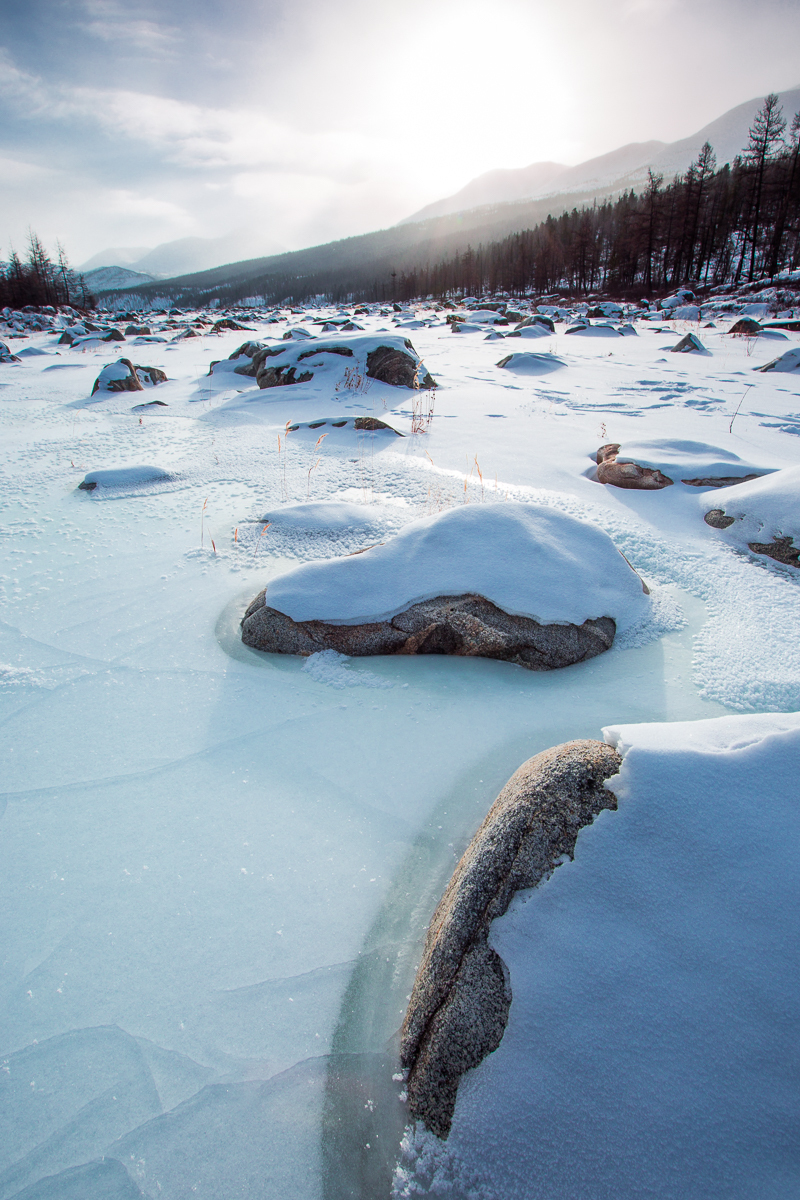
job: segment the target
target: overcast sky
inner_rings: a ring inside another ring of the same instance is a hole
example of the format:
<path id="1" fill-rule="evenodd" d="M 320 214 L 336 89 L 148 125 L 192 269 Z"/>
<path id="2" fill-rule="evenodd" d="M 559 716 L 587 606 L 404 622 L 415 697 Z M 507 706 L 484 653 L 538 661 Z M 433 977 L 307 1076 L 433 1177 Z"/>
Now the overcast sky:
<path id="1" fill-rule="evenodd" d="M 683 138 L 741 101 L 800 84 L 800 2 L 794 0 L 551 0 L 136 0 L 0 0 L 0 258 L 33 227 L 49 246 L 60 236 L 75 264 L 108 246 L 147 246 L 190 235 L 211 237 L 252 229 L 253 253 L 303 246 L 390 225 L 487 170 L 550 159 L 572 164 L 632 141 Z"/>

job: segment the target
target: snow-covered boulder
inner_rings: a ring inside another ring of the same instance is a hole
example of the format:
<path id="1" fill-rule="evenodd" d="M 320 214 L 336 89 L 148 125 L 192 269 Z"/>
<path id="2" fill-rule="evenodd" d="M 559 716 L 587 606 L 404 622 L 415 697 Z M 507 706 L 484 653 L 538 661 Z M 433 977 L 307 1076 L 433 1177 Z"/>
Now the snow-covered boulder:
<path id="1" fill-rule="evenodd" d="M 537 322 L 523 327 L 513 332 L 510 336 L 517 336 L 527 339 L 535 339 L 552 337 L 552 333 L 546 325 Z"/>
<path id="2" fill-rule="evenodd" d="M 593 325 L 586 323 L 579 323 L 569 327 L 565 330 L 565 334 L 584 337 L 594 337 L 598 338 L 611 337 L 615 338 L 621 336 L 619 330 L 614 326 L 610 324 L 597 324 Z"/>
<path id="3" fill-rule="evenodd" d="M 431 920 L 401 1033 L 401 1065 L 408 1071 L 407 1091 L 409 1112 L 439 1137 L 446 1138 L 451 1126 L 460 1076 L 498 1047 L 505 1031 L 512 997 L 505 964 L 487 942 L 492 921 L 506 912 L 515 893 L 545 881 L 565 858 L 573 859 L 578 833 L 604 809 L 617 809 L 617 798 L 603 784 L 620 769 L 621 755 L 600 741 L 569 742 L 536 755 L 521 766 L 504 787 L 460 861 Z"/>
<path id="4" fill-rule="evenodd" d="M 709 353 L 698 337 L 694 333 L 688 332 L 675 346 L 671 347 L 671 352 L 677 353 L 696 352 L 705 354 Z"/>
<path id="5" fill-rule="evenodd" d="M 515 330 L 521 330 L 527 327 L 539 326 L 544 328 L 546 332 L 555 333 L 555 327 L 554 320 L 549 315 L 538 313 L 522 318 L 515 326 Z"/>
<path id="6" fill-rule="evenodd" d="M 122 359 L 115 363 L 109 364 L 102 369 L 92 388 L 92 395 L 99 391 L 115 392 L 134 391 L 142 391 L 147 386 L 155 386 L 168 380 L 164 371 L 158 368 L 133 364 L 129 359 Z"/>
<path id="7" fill-rule="evenodd" d="M 800 467 L 792 467 L 719 491 L 715 495 L 716 506 L 705 513 L 704 519 L 710 527 L 724 531 L 726 539 L 741 549 L 748 548 L 754 553 L 767 556 L 787 565 L 800 568 Z"/>
<path id="8" fill-rule="evenodd" d="M 111 468 L 87 473 L 84 479 L 79 485 L 79 490 L 92 491 L 98 488 L 119 488 L 137 486 L 153 482 L 167 480 L 171 478 L 170 474 L 162 468 L 150 465 L 134 465 L 125 467 Z"/>
<path id="9" fill-rule="evenodd" d="M 531 375 L 539 375 L 546 374 L 566 366 L 565 361 L 553 354 L 549 353 L 520 352 L 507 355 L 497 363 L 498 367 L 508 370 L 516 374 Z"/>
<path id="10" fill-rule="evenodd" d="M 260 349 L 252 358 L 252 365 L 259 388 L 297 384 L 308 381 L 320 375 L 329 377 L 332 384 L 338 383 L 345 371 L 349 373 L 353 382 L 349 384 L 345 381 L 345 387 L 370 379 L 394 386 L 429 389 L 436 383 L 427 371 L 409 339 L 394 335 L 369 335 L 330 340 L 277 345 Z"/>
<path id="11" fill-rule="evenodd" d="M 540 671 L 587 659 L 610 648 L 616 629 L 638 623 L 650 610 L 643 583 L 604 533 L 595 526 L 541 506 L 510 504 L 463 506 L 407 525 L 393 540 L 356 555 L 320 563 L 309 563 L 273 581 L 250 605 L 241 624 L 244 643 L 266 651 L 309 655 L 325 648 L 350 655 L 442 653 L 503 659 Z"/>
<path id="12" fill-rule="evenodd" d="M 3 342 L 0 342 L 0 363 L 8 364 L 20 361 L 19 357 L 13 354 L 7 344 Z"/>
<path id="13" fill-rule="evenodd" d="M 615 302 L 607 301 L 603 301 L 587 310 L 587 317 L 591 318 L 595 317 L 602 318 L 621 318 L 623 314 L 623 310 L 621 305 Z"/>
<path id="14" fill-rule="evenodd" d="M 760 335 L 762 331 L 762 327 L 758 321 L 749 317 L 742 317 L 734 323 L 728 331 L 728 335 L 753 337 Z"/>
<path id="15" fill-rule="evenodd" d="M 800 370 L 800 346 L 787 351 L 775 359 L 756 369 L 762 372 L 776 371 L 779 372 L 792 372 Z"/>

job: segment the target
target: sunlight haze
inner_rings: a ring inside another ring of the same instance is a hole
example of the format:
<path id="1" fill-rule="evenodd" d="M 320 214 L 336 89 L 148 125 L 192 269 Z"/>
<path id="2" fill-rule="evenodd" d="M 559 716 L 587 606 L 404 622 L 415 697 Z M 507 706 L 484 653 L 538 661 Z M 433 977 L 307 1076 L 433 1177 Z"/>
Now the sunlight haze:
<path id="1" fill-rule="evenodd" d="M 314 244 L 393 224 L 489 170 L 549 160 L 571 165 L 634 141 L 686 137 L 738 103 L 797 84 L 798 5 L 768 0 L 757 9 L 740 1 L 628 0 L 606 7 L 582 0 L 561 7 L 535 0 L 498 0 L 494 3 L 410 0 L 393 6 L 347 0 L 335 6 L 312 2 L 153 3 L 110 0 L 34 0 L 23 7 L 4 0 L 0 71 L 2 212 L 0 254 L 23 246 L 29 225 L 50 245 L 59 237 L 78 264 L 107 246 L 148 247 L 180 237 L 233 238 L 239 257 Z"/>

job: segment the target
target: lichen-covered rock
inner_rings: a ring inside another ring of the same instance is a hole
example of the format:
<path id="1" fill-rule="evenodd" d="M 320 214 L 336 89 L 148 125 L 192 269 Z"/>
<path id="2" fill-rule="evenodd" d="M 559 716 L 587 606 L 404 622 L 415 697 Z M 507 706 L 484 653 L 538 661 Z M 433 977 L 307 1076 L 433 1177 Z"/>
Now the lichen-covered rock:
<path id="1" fill-rule="evenodd" d="M 511 615 L 479 595 L 447 596 L 417 603 L 388 620 L 355 624 L 336 624 L 314 620 L 298 622 L 266 604 L 266 596 L 263 590 L 249 606 L 242 621 L 242 639 L 246 645 L 267 652 L 309 655 L 328 648 L 349 656 L 439 654 L 491 658 L 511 662 L 532 670 L 550 670 L 587 660 L 611 648 L 617 626 L 610 616 L 586 621 L 581 624 L 540 624 L 530 618 Z"/>
<path id="2" fill-rule="evenodd" d="M 407 1090 L 409 1111 L 439 1137 L 446 1138 L 450 1129 L 460 1077 L 501 1043 L 512 999 L 508 971 L 487 940 L 492 920 L 504 913 L 517 890 L 534 887 L 550 876 L 565 855 L 572 858 L 578 834 L 603 808 L 616 809 L 616 798 L 603 784 L 619 770 L 620 754 L 600 741 L 573 741 L 538 754 L 520 767 L 499 795 L 459 863 L 432 918 L 401 1033 L 401 1063 L 408 1073 Z"/>

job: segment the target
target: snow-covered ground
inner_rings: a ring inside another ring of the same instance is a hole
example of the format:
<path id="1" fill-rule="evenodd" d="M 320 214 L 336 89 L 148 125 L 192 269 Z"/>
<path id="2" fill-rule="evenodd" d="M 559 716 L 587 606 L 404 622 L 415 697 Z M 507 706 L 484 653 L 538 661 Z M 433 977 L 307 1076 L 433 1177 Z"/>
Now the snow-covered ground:
<path id="1" fill-rule="evenodd" d="M 60 331 L 0 327 L 14 360 L 0 362 L 2 594 L 0 688 L 4 733 L 1 808 L 0 1200 L 84 1163 L 79 1192 L 90 1200 L 112 1194 L 172 1198 L 368 1196 L 395 1193 L 490 1197 L 787 1196 L 798 1190 L 792 1044 L 798 850 L 796 719 L 747 715 L 800 710 L 800 570 L 751 553 L 742 537 L 799 537 L 800 372 L 757 371 L 800 340 L 728 337 L 735 310 L 690 320 L 634 319 L 634 335 L 568 336 L 569 319 L 535 344 L 553 370 L 511 371 L 496 363 L 533 348 L 477 320 L 457 335 L 431 307 L 392 313 L 371 305 L 355 333 L 319 333 L 338 310 L 246 314 L 240 329 L 180 338 L 190 319 L 142 315 L 153 334 L 59 345 Z M 258 590 L 288 569 L 386 541 L 411 521 L 461 505 L 503 505 L 515 501 L 599 524 L 651 588 L 652 604 L 598 659 L 548 674 L 483 659 L 264 656 L 241 645 L 237 622 Z M 511 969 L 512 1017 L 501 1047 L 462 1083 L 449 1142 L 406 1132 L 392 1051 L 426 924 L 457 859 L 505 780 L 530 754 L 573 737 L 600 737 L 604 726 L 624 754 L 618 808 L 581 834 L 575 861 L 510 910 L 491 936 Z M 298 328 L 347 344 L 379 331 L 408 337 L 438 385 L 434 395 L 372 381 L 342 357 L 304 383 L 260 390 L 252 377 L 208 367 L 253 338 L 273 347 Z M 596 449 L 614 441 L 628 457 L 677 481 L 661 491 L 627 491 L 595 482 Z M 102 368 L 123 358 L 165 371 L 169 381 L 137 392 L 90 392 Z M 682 484 L 683 478 L 787 471 L 722 491 Z M 684 332 L 695 332 L 709 353 L 669 353 Z M 76 1177 L 66 1173 L 37 1195 L 73 1195 Z M 702 515 L 715 507 L 742 521 L 711 529 Z M 389 428 L 357 428 L 356 417 L 376 417 Z"/>

